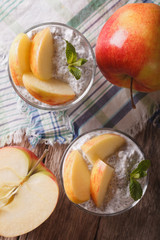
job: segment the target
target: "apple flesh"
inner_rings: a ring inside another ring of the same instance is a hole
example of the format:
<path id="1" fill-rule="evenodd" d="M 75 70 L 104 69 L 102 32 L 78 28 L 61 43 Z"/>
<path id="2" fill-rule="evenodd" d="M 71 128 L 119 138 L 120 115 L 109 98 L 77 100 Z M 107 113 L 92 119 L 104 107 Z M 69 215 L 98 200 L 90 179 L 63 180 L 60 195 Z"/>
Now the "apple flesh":
<path id="1" fill-rule="evenodd" d="M 30 94 L 34 97 L 42 102 L 52 105 L 57 105 L 65 103 L 74 99 L 75 95 L 74 91 L 72 89 L 69 85 L 69 84 L 56 79 L 50 79 L 46 81 L 43 81 L 37 78 L 31 73 L 28 73 L 23 75 L 23 82 L 25 87 Z"/>
<path id="2" fill-rule="evenodd" d="M 120 87 L 130 88 L 132 79 L 132 88 L 139 91 L 148 92 L 160 90 L 160 33 L 159 29 L 160 21 L 160 6 L 152 3 L 134 3 L 132 4 L 127 4 L 117 10 L 107 21 L 99 34 L 96 46 L 96 61 L 103 75 L 112 83 Z"/>
<path id="3" fill-rule="evenodd" d="M 89 171 L 86 163 L 82 156 L 78 151 L 79 150 L 73 150 L 67 157 L 64 164 L 63 171 L 63 179 L 64 187 L 66 194 L 71 201 L 75 203 L 81 203 L 86 201 L 90 199 L 90 171 Z"/>
<path id="4" fill-rule="evenodd" d="M 0 189 L 2 189 L 0 196 L 0 203 L 4 203 L 2 197 L 6 196 L 7 190 L 7 185 L 9 189 L 9 187 L 14 186 L 15 182 L 21 183 L 17 192 L 10 200 L 6 205 L 0 208 L 0 235 L 7 237 L 13 237 L 24 234 L 36 228 L 48 218 L 55 208 L 58 200 L 59 192 L 58 184 L 54 175 L 41 163 L 37 167 L 31 176 L 30 176 L 23 181 L 27 175 L 29 171 L 37 161 L 37 157 L 33 153 L 26 149 L 21 147 L 5 147 L 0 150 L 0 178 L 1 180 L 3 170 L 5 172 L 6 176 L 0 184 Z"/>
<path id="5" fill-rule="evenodd" d="M 23 184 L 19 190 L 18 194 L 16 194 L 13 200 L 6 206 L 1 209 L 0 220 L 0 235 L 8 237 L 12 237 L 26 233 L 34 229 L 46 220 L 54 209 L 57 202 L 58 193 L 57 186 L 53 183 L 52 179 L 45 175 L 41 173 L 36 173 L 30 177 L 28 181 Z"/>
<path id="6" fill-rule="evenodd" d="M 113 134 L 103 134 L 94 137 L 85 142 L 81 147 L 82 150 L 86 155 L 89 161 L 93 164 L 95 164 L 95 163 L 98 159 L 99 158 L 103 160 L 113 154 L 117 151 L 119 150 L 119 148 L 123 146 L 126 142 L 124 138 L 119 135 Z"/>
<path id="7" fill-rule="evenodd" d="M 94 165 L 91 172 L 90 186 L 91 192 L 91 196 L 93 200 L 97 207 L 101 207 L 102 204 L 104 200 L 109 184 L 114 172 L 114 169 L 107 164 L 102 161 L 103 160 L 98 159 Z"/>
<path id="8" fill-rule="evenodd" d="M 33 73 L 36 77 L 42 79 L 42 80 L 46 80 L 51 78 L 53 73 L 53 65 L 52 60 L 54 52 L 54 45 L 52 35 L 49 28 L 45 28 L 36 34 L 33 39 L 31 44 L 30 59 L 30 66 Z"/>
<path id="9" fill-rule="evenodd" d="M 21 151 L 23 150 L 19 147 L 5 147 L 0 149 L 0 170 L 5 170 L 9 169 L 13 171 L 13 173 L 18 174 L 19 178 L 24 178 L 27 174 L 31 164 L 30 157 L 29 153 L 25 151 Z M 35 159 L 37 159 L 36 157 Z"/>
<path id="10" fill-rule="evenodd" d="M 31 42 L 27 35 L 23 33 L 19 33 L 12 43 L 10 48 L 9 55 L 9 66 L 11 75 L 13 80 L 16 85 L 23 86 L 23 84 L 22 77 L 23 73 L 30 71 L 29 55 L 30 53 Z"/>

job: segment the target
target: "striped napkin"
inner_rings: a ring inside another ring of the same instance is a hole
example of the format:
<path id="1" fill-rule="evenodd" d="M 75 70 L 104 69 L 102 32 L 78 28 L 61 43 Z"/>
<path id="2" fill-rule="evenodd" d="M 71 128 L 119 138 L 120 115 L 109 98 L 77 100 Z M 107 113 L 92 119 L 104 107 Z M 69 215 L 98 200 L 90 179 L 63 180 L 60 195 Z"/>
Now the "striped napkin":
<path id="1" fill-rule="evenodd" d="M 120 88 L 113 85 L 104 78 L 97 66 L 96 74 L 93 86 L 86 97 L 75 107 L 63 113 L 58 114 L 54 112 L 41 110 L 32 107 L 28 105 L 17 96 L 10 83 L 7 70 L 8 52 L 11 43 L 16 35 L 34 25 L 45 22 L 59 22 L 67 24 L 79 30 L 89 41 L 94 50 L 99 32 L 106 21 L 118 8 L 127 3 L 142 2 L 150 2 L 152 1 L 120 0 L 83 0 L 79 1 L 67 0 L 55 0 L 57 1 L 43 0 L 0 0 L 0 27 L 1 31 L 0 42 L 0 147 L 12 142 L 19 143 L 24 135 L 29 139 L 30 143 L 34 146 L 41 141 L 51 144 L 56 142 L 63 143 L 69 143 L 73 138 L 86 131 L 97 128 L 106 127 L 118 129 L 130 134 L 132 136 L 138 133 L 144 126 L 148 119 L 154 120 L 159 114 L 160 95 L 159 92 L 150 93 L 148 94 L 134 91 L 134 101 L 136 104 L 136 110 L 132 110 L 130 98 L 129 90 Z M 155 3 L 160 4 L 160 1 L 154 1 Z"/>

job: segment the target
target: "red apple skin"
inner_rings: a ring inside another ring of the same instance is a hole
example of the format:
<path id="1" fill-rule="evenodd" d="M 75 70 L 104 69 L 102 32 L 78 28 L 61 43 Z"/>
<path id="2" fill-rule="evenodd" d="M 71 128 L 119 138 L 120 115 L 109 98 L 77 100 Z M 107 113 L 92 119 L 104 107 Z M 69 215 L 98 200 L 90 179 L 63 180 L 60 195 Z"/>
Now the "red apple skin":
<path id="1" fill-rule="evenodd" d="M 29 159 L 31 159 L 31 161 L 37 161 L 38 159 L 38 158 L 33 152 L 28 149 L 24 147 L 18 146 L 5 146 L 5 148 L 16 148 L 21 150 L 27 154 L 28 156 L 29 154 Z M 51 178 L 52 178 L 52 180 L 56 182 L 58 186 L 57 180 L 54 174 L 41 162 L 40 162 L 38 166 L 36 167 L 40 169 L 39 170 L 43 171 L 43 173 L 47 175 Z"/>
<path id="2" fill-rule="evenodd" d="M 134 3 L 132 4 L 127 4 L 117 10 L 108 20 L 103 27 L 99 35 L 96 46 L 96 57 L 97 63 L 104 77 L 116 86 L 130 88 L 131 76 L 133 79 L 133 89 L 143 92 L 148 92 L 160 90 L 160 26 L 160 6 L 152 3 Z"/>

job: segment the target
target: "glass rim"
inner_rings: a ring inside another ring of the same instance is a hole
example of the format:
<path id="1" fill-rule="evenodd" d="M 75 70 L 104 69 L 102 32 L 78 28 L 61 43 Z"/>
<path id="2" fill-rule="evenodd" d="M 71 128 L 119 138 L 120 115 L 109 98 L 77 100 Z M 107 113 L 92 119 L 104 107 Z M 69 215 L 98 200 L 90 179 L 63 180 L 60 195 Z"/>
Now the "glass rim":
<path id="1" fill-rule="evenodd" d="M 92 87 L 95 76 L 96 70 L 96 62 L 95 55 L 90 43 L 84 35 L 76 29 L 66 24 L 57 22 L 44 22 L 46 23 L 41 23 L 33 26 L 25 30 L 24 33 L 26 34 L 30 31 L 40 27 L 47 26 L 58 26 L 68 28 L 74 31 L 79 35 L 81 36 L 81 37 L 87 44 L 91 53 L 92 58 L 93 62 L 92 72 L 91 79 L 87 87 L 81 95 L 79 96 L 74 100 L 67 103 L 56 105 L 51 105 L 42 102 L 45 106 L 34 103 L 29 100 L 22 95 L 17 88 L 12 78 L 12 77 L 9 66 L 9 60 L 8 63 L 8 73 L 9 79 L 13 88 L 15 91 L 24 102 L 25 100 L 25 102 L 33 107 L 44 110 L 53 111 L 61 111 L 69 109 L 72 107 L 76 106 L 87 94 L 91 88 Z M 39 99 L 38 101 L 41 103 L 41 102 Z"/>
<path id="2" fill-rule="evenodd" d="M 131 209 L 139 203 L 142 199 L 146 192 L 148 186 L 149 180 L 148 171 L 147 169 L 147 174 L 146 179 L 145 186 L 144 186 L 141 198 L 133 202 L 131 205 L 124 209 L 113 213 L 100 213 L 93 211 L 87 209 L 80 205 L 75 203 L 70 200 L 65 192 L 63 181 L 63 164 L 66 156 L 72 145 L 79 139 L 87 134 L 98 131 L 102 131 L 105 130 L 117 133 L 119 133 L 127 137 L 128 138 L 136 144 L 136 145 L 141 152 L 145 160 L 145 155 L 138 143 L 135 140 L 135 139 L 122 131 L 113 129 L 114 128 L 97 128 L 92 130 L 91 130 L 81 134 L 72 141 L 65 150 L 61 158 L 60 167 L 60 176 L 61 182 L 63 189 L 64 192 L 66 196 L 70 202 L 81 210 L 86 212 L 87 213 L 98 216 L 103 217 L 113 216 L 121 214 L 126 212 Z"/>

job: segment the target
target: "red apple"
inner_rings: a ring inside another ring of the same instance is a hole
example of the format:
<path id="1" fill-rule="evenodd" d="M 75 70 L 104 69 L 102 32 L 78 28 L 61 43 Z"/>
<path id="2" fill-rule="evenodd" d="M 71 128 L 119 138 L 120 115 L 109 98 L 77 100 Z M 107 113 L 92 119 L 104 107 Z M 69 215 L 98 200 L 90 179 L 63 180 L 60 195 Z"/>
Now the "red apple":
<path id="1" fill-rule="evenodd" d="M 99 35 L 96 46 L 96 57 L 97 63 L 103 75 L 112 83 L 120 87 L 130 88 L 132 82 L 133 89 L 144 92 L 148 92 L 160 90 L 160 26 L 160 6 L 152 3 L 134 3 L 125 5 L 117 10 L 107 21 L 103 27 Z"/>

